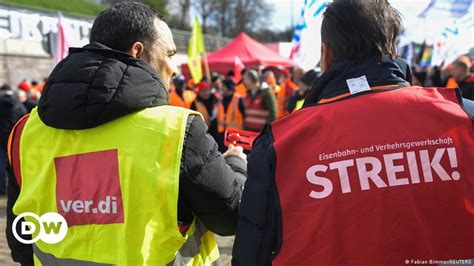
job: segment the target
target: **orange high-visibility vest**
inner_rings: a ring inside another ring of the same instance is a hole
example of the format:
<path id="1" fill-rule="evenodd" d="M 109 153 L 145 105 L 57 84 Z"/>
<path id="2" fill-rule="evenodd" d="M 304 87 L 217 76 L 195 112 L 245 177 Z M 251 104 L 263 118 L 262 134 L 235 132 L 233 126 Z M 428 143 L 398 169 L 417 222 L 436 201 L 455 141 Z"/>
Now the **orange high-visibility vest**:
<path id="1" fill-rule="evenodd" d="M 288 114 L 287 106 L 288 102 L 288 100 L 292 94 L 294 90 L 298 89 L 298 85 L 289 78 L 281 85 L 281 87 L 279 91 L 278 90 L 277 99 L 277 118 L 280 118 Z"/>
<path id="2" fill-rule="evenodd" d="M 227 127 L 241 129 L 243 125 L 243 115 L 240 111 L 239 107 L 239 103 L 241 99 L 241 97 L 238 93 L 234 93 L 232 99 L 227 108 L 227 110 L 224 110 L 224 104 L 221 102 L 219 105 L 219 109 L 217 118 L 218 122 L 218 132 L 223 133 Z"/>
<path id="3" fill-rule="evenodd" d="M 244 83 L 242 81 L 240 84 L 236 85 L 235 90 L 235 92 L 242 96 L 242 97 L 246 97 L 247 95 L 247 89 Z"/>
<path id="4" fill-rule="evenodd" d="M 447 88 L 453 89 L 457 87 L 458 87 L 458 83 L 456 81 L 453 77 L 450 77 L 447 82 L 446 87 Z"/>
<path id="5" fill-rule="evenodd" d="M 196 100 L 195 102 L 196 110 L 197 111 L 202 115 L 204 120 L 209 127 L 210 125 L 210 115 L 207 110 L 206 106 L 202 103 L 200 101 Z"/>
<path id="6" fill-rule="evenodd" d="M 183 98 L 180 97 L 175 91 L 171 91 L 169 95 L 169 104 L 175 106 L 177 106 L 189 109 L 192 103 L 195 99 L 196 98 L 196 94 L 193 92 L 189 90 L 185 90 L 184 92 L 183 90 Z"/>

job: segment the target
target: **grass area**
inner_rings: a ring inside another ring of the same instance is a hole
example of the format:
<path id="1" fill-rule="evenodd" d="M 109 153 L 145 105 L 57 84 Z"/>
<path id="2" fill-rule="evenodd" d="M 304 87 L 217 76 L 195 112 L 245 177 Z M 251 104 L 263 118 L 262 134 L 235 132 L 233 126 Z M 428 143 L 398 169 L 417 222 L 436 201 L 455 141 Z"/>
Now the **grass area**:
<path id="1" fill-rule="evenodd" d="M 74 14 L 78 15 L 97 16 L 99 12 L 106 8 L 105 6 L 93 3 L 89 1 L 85 0 L 0 0 L 0 3 L 7 3 L 19 5 L 21 6 L 39 8 L 49 10 L 62 11 L 66 13 Z"/>

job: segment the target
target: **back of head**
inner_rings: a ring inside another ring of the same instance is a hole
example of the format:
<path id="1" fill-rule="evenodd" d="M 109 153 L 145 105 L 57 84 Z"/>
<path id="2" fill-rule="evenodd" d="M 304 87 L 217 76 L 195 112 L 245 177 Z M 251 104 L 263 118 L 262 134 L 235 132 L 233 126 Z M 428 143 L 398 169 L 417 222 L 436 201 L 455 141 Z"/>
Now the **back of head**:
<path id="1" fill-rule="evenodd" d="M 400 15 L 397 10 L 390 5 L 387 0 L 334 0 L 327 8 L 324 14 L 321 30 L 321 34 L 322 42 L 327 44 L 331 49 L 331 60 L 333 63 L 344 60 L 372 57 L 380 61 L 384 55 L 388 55 L 392 57 L 396 57 L 396 40 L 401 28 L 401 20 Z"/>
<path id="2" fill-rule="evenodd" d="M 6 84 L 2 85 L 0 90 L 3 91 L 11 91 L 12 89 L 10 85 L 9 84 Z"/>
<path id="3" fill-rule="evenodd" d="M 101 12 L 94 22 L 90 36 L 90 42 L 98 42 L 112 49 L 125 52 L 136 42 L 142 42 L 145 47 L 149 47 L 157 37 L 157 32 L 154 24 L 156 18 L 163 19 L 163 16 L 158 13 L 148 6 L 140 3 L 132 2 L 121 2 L 113 5 Z"/>
<path id="4" fill-rule="evenodd" d="M 222 82 L 226 88 L 230 91 L 233 91 L 235 88 L 235 82 L 234 84 L 233 80 L 229 79 L 224 79 L 226 80 L 222 80 L 224 81 Z"/>
<path id="5" fill-rule="evenodd" d="M 458 68 L 463 71 L 467 73 L 469 72 L 469 67 L 467 63 L 461 60 L 456 60 L 456 61 L 452 63 L 452 66 L 456 68 Z"/>
<path id="6" fill-rule="evenodd" d="M 465 61 L 461 60 L 456 60 L 456 61 L 452 63 L 452 68 L 450 72 L 452 76 L 458 82 L 462 82 L 466 76 L 467 76 L 470 74 L 470 70 L 468 65 Z"/>
<path id="7" fill-rule="evenodd" d="M 176 90 L 181 91 L 184 89 L 186 82 L 183 76 L 178 76 L 176 77 L 172 80 Z"/>
<path id="8" fill-rule="evenodd" d="M 301 78 L 300 81 L 306 85 L 311 86 L 313 83 L 318 77 L 318 73 L 314 70 L 310 70 L 305 73 L 304 74 Z"/>
<path id="9" fill-rule="evenodd" d="M 14 94 L 18 101 L 20 101 L 22 103 L 26 102 L 27 98 L 27 95 L 25 91 L 21 90 L 16 90 L 15 89 Z"/>
<path id="10" fill-rule="evenodd" d="M 245 72 L 245 76 L 246 76 L 255 84 L 259 84 L 260 78 L 260 76 L 256 70 L 250 69 Z"/>

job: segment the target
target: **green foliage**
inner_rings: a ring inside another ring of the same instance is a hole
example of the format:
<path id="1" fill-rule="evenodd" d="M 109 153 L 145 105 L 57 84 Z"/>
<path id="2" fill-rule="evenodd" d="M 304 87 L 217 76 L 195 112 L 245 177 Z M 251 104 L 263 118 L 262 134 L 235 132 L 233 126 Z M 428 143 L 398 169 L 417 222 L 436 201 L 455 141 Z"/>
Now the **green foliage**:
<path id="1" fill-rule="evenodd" d="M 51 10 L 56 10 L 74 14 L 92 16 L 97 16 L 106 6 L 93 3 L 89 1 L 85 0 L 0 0 L 0 3 L 9 3 L 29 7 Z"/>
<path id="2" fill-rule="evenodd" d="M 163 15 L 167 15 L 167 0 L 142 0 L 141 2 L 148 5 Z"/>

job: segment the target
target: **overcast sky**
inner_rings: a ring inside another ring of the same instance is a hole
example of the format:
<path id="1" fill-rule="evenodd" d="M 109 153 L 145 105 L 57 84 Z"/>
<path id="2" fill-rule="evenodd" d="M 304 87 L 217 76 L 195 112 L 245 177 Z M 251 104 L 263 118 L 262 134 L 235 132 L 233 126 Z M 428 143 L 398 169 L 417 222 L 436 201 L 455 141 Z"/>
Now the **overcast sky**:
<path id="1" fill-rule="evenodd" d="M 274 6 L 274 10 L 271 22 L 272 24 L 268 26 L 268 28 L 281 30 L 285 29 L 291 25 L 292 21 L 292 13 L 294 22 L 295 24 L 301 12 L 301 9 L 304 3 L 304 0 L 268 0 L 266 1 Z M 390 0 L 390 3 L 402 13 L 402 15 L 409 17 L 411 16 L 413 12 L 419 12 L 425 7 L 426 7 L 430 0 Z"/>
<path id="2" fill-rule="evenodd" d="M 294 22 L 295 23 L 301 11 L 301 9 L 304 3 L 304 0 L 266 0 L 273 5 L 274 10 L 272 18 L 272 24 L 268 28 L 281 30 L 285 29 L 291 25 L 292 13 Z"/>

